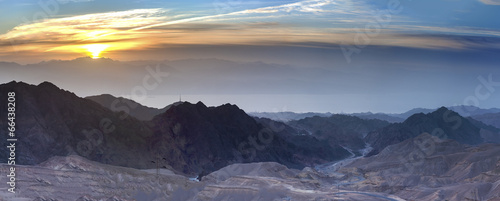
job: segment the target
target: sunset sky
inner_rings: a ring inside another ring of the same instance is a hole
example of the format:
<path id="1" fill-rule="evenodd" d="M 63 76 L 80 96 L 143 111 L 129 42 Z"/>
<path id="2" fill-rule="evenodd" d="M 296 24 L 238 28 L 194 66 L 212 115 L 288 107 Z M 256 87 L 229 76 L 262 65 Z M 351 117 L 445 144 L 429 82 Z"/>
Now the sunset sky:
<path id="1" fill-rule="evenodd" d="M 496 19 L 500 19 L 500 0 L 422 0 L 418 1 L 400 0 L 377 1 L 327 0 L 285 1 L 201 0 L 173 1 L 143 0 L 129 1 L 107 0 L 77 0 L 9 1 L 3 0 L 0 12 L 2 21 L 0 25 L 1 59 L 15 61 L 26 62 L 26 56 L 31 56 L 33 60 L 60 59 L 69 59 L 92 54 L 86 46 L 99 43 L 103 48 L 102 56 L 131 60 L 144 58 L 148 51 L 190 45 L 242 45 L 265 46 L 279 45 L 296 46 L 306 45 L 321 48 L 334 48 L 339 44 L 352 44 L 388 46 L 434 49 L 455 49 L 460 50 L 485 46 L 499 47 L 500 25 Z M 355 35 L 366 30 L 371 34 L 367 44 L 361 36 L 356 39 Z M 484 38 L 489 42 L 463 41 L 462 37 L 479 37 Z"/>
<path id="2" fill-rule="evenodd" d="M 195 0 L 173 1 L 145 0 L 126 1 L 116 0 L 45 0 L 38 1 L 22 0 L 15 1 L 0 0 L 0 61 L 30 64 L 52 60 L 70 60 L 86 56 L 94 58 L 106 57 L 121 61 L 214 58 L 245 62 L 263 62 L 307 68 L 324 68 L 345 73 L 363 73 L 372 75 L 359 81 L 367 85 L 374 80 L 392 80 L 396 76 L 398 81 L 412 76 L 412 72 L 427 72 L 422 77 L 441 79 L 457 81 L 466 80 L 467 86 L 458 84 L 447 87 L 457 97 L 440 103 L 449 105 L 460 102 L 468 95 L 456 93 L 465 87 L 474 88 L 478 76 L 492 74 L 497 77 L 500 54 L 500 0 L 386 0 L 382 1 L 352 0 L 260 1 L 226 0 Z M 416 90 L 438 95 L 427 86 Z M 391 92 L 406 93 L 403 85 Z M 352 94 L 363 94 L 356 88 L 352 88 Z M 491 99 L 485 107 L 495 107 Z M 325 88 L 340 87 L 337 82 L 334 86 L 319 86 Z M 430 107 L 439 106 L 436 100 L 434 104 L 424 104 Z M 321 95 L 336 95 L 332 91 Z M 293 93 L 301 94 L 310 92 L 298 91 Z M 373 110 L 385 110 L 376 106 Z M 308 108 L 296 109 L 304 112 Z M 438 81 L 431 85 L 441 85 Z M 399 84 L 388 84 L 383 87 Z"/>

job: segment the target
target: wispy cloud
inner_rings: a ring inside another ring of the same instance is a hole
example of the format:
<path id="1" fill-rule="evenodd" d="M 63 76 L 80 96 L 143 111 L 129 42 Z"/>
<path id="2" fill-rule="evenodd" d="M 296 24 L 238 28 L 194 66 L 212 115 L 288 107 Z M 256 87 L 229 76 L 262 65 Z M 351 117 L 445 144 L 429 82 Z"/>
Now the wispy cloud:
<path id="1" fill-rule="evenodd" d="M 156 24 L 172 18 L 164 14 L 169 11 L 162 9 L 137 9 L 135 10 L 81 15 L 77 16 L 54 19 L 49 19 L 39 22 L 17 26 L 6 34 L 0 35 L 0 40 L 6 45 L 8 40 L 15 45 L 17 45 L 19 50 L 25 50 L 40 49 L 40 45 L 44 45 L 46 51 L 66 45 L 77 45 L 80 43 L 88 43 L 94 41 L 81 42 L 90 38 L 94 38 L 111 33 L 119 32 L 122 28 L 127 30 L 152 24 Z M 134 33 L 136 34 L 118 35 L 115 37 L 109 37 L 103 38 L 99 42 L 106 42 L 117 40 L 122 41 L 141 37 L 140 33 Z"/>
<path id="2" fill-rule="evenodd" d="M 57 0 L 58 2 L 63 3 L 67 3 L 71 2 L 75 3 L 84 2 L 90 2 L 95 0 Z"/>
<path id="3" fill-rule="evenodd" d="M 478 0 L 481 2 L 488 5 L 500 5 L 500 0 Z"/>
<path id="4" fill-rule="evenodd" d="M 377 10 L 363 1 L 343 0 L 307 0 L 293 3 L 234 11 L 209 15 L 202 12 L 185 13 L 179 14 L 174 11 L 160 8 L 152 9 L 137 9 L 125 11 L 88 14 L 46 20 L 29 24 L 20 25 L 0 36 L 0 45 L 5 47 L 13 44 L 18 51 L 45 52 L 78 52 L 85 51 L 82 46 L 95 43 L 104 43 L 110 46 L 106 51 L 125 50 L 137 50 L 163 47 L 167 45 L 198 44 L 238 44 L 269 45 L 288 42 L 293 43 L 355 44 L 354 36 L 363 30 L 366 25 L 374 22 Z M 496 30 L 478 29 L 463 27 L 450 28 L 421 25 L 404 25 L 409 19 L 396 15 L 392 15 L 391 22 L 382 27 L 377 37 L 370 37 L 370 45 L 394 46 L 438 49 L 453 48 L 462 49 L 469 45 L 444 37 L 435 37 L 435 35 L 462 35 L 492 37 L 500 37 L 500 32 Z M 7 54 L 11 48 L 1 48 L 0 53 Z"/>

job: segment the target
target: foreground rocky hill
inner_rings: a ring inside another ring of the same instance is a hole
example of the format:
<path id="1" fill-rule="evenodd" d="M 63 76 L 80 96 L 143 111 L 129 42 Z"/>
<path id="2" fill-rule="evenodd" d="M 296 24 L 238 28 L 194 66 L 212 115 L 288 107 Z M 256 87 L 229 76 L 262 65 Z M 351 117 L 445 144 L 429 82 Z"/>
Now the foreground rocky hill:
<path id="1" fill-rule="evenodd" d="M 148 125 L 129 116 L 113 112 L 92 101 L 81 98 L 70 92 L 63 90 L 47 81 L 36 86 L 20 82 L 11 82 L 0 86 L 0 94 L 6 94 L 12 91 L 16 93 L 16 114 L 17 156 L 16 160 L 17 164 L 30 165 L 37 164 L 46 160 L 53 156 L 64 156 L 72 154 L 77 154 L 92 160 L 108 164 L 138 168 L 154 167 L 150 162 L 153 158 L 148 149 L 148 142 L 145 140 L 153 134 Z M 6 117 L 7 106 L 6 99 L 1 98 L 0 103 L 0 116 Z M 0 143 L 4 148 L 6 145 L 7 129 L 0 129 Z M 6 163 L 8 152 L 0 152 L 0 162 Z M 7 128 L 6 118 L 0 118 L 0 127 Z"/>
<path id="2" fill-rule="evenodd" d="M 55 200 L 98 201 L 102 200 L 109 201 L 180 201 L 211 200 L 224 201 L 241 200 L 245 201 L 258 200 L 348 200 L 389 200 L 402 201 L 397 196 L 374 192 L 367 192 L 355 191 L 333 185 L 328 180 L 335 181 L 309 168 L 302 170 L 289 169 L 285 166 L 272 162 L 241 164 L 233 164 L 208 175 L 199 181 L 169 171 L 163 170 L 157 174 L 155 170 L 142 170 L 106 165 L 84 159 L 78 156 L 68 156 L 66 157 L 54 157 L 39 165 L 17 167 L 18 188 L 16 194 L 9 193 L 4 189 L 0 189 L 0 200 L 19 201 L 50 201 Z M 0 164 L 0 174 L 7 174 L 6 164 Z M 7 177 L 0 177 L 0 182 L 6 183 Z"/>
<path id="3" fill-rule="evenodd" d="M 288 168 L 275 162 L 241 163 L 232 164 L 202 177 L 200 181 L 163 169 L 157 174 L 155 169 L 143 170 L 100 164 L 75 155 L 63 157 L 54 157 L 38 165 L 17 166 L 18 194 L 8 194 L 4 189 L 0 189 L 0 199 L 5 200 L 44 200 L 85 200 L 89 201 L 106 200 L 121 201 L 136 200 L 140 201 L 189 200 L 249 200 L 351 200 L 355 201 L 376 200 L 400 201 L 405 200 L 500 200 L 500 144 L 485 144 L 478 146 L 463 145 L 453 140 L 443 140 L 429 134 L 424 134 L 387 147 L 375 156 L 342 161 L 331 165 L 336 168 L 318 170 L 308 167 L 301 170 Z M 6 164 L 0 164 L 0 174 L 7 174 Z M 5 183 L 8 177 L 0 177 L 0 182 Z"/>
<path id="4" fill-rule="evenodd" d="M 378 155 L 356 160 L 338 171 L 347 174 L 357 173 L 363 175 L 364 181 L 351 185 L 351 188 L 359 190 L 389 193 L 408 200 L 500 200 L 500 148 L 500 144 L 485 144 L 478 146 L 470 146 L 461 144 L 454 140 L 444 140 L 428 134 L 423 134 L 413 139 L 409 139 L 397 144 L 386 147 Z"/>

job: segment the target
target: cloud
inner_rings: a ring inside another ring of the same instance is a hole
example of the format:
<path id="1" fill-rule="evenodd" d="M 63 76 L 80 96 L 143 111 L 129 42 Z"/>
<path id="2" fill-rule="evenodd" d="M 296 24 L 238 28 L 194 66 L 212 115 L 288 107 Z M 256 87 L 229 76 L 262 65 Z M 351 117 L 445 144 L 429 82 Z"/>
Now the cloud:
<path id="1" fill-rule="evenodd" d="M 437 35 L 438 34 L 446 35 L 465 36 L 475 36 L 496 37 L 500 37 L 500 31 L 496 30 L 485 29 L 481 29 L 473 27 L 440 27 L 432 26 L 410 25 L 390 25 L 387 27 L 395 31 L 406 32 L 412 32 L 416 33 L 420 32 L 429 34 L 429 33 Z"/>
<path id="2" fill-rule="evenodd" d="M 168 11 L 163 9 L 135 9 L 126 11 L 89 14 L 53 19 L 49 19 L 39 22 L 29 24 L 19 25 L 5 34 L 0 35 L 0 39 L 4 44 L 8 41 L 14 45 L 18 45 L 21 50 L 27 50 L 40 49 L 40 46 L 36 47 L 34 43 L 43 43 L 42 49 L 54 50 L 52 46 L 59 47 L 62 45 L 77 45 L 81 43 L 87 43 L 96 42 L 91 40 L 110 33 L 120 32 L 120 29 L 131 29 L 161 22 L 172 18 L 165 15 Z M 132 39 L 141 37 L 140 33 L 133 33 L 135 34 L 118 35 L 100 38 L 99 42 L 107 41 Z"/>
<path id="3" fill-rule="evenodd" d="M 88 44 L 99 43 L 109 45 L 108 51 L 146 50 L 173 45 L 212 45 L 223 44 L 246 45 L 269 45 L 287 43 L 291 44 L 308 43 L 341 44 L 356 44 L 356 37 L 358 33 L 363 31 L 367 24 L 374 23 L 377 10 L 371 7 L 362 1 L 342 0 L 308 0 L 292 3 L 210 15 L 203 12 L 184 12 L 180 15 L 174 11 L 160 8 L 152 9 L 138 9 L 123 11 L 88 14 L 52 19 L 47 19 L 43 21 L 20 25 L 0 36 L 0 46 L 14 45 L 17 52 L 38 52 L 81 53 L 86 50 L 81 47 Z M 500 37 L 500 31 L 463 27 L 450 28 L 419 25 L 407 25 L 409 19 L 393 14 L 390 21 L 382 26 L 377 36 L 370 36 L 368 45 L 379 46 L 390 46 L 435 49 L 465 49 L 469 44 L 464 44 L 448 37 L 433 37 L 441 35 L 450 36 L 456 35 L 469 36 Z M 0 54 L 7 54 L 12 52 L 11 48 L 0 48 Z"/>
<path id="4" fill-rule="evenodd" d="M 500 0 L 478 0 L 481 2 L 488 5 L 500 5 Z"/>
<path id="5" fill-rule="evenodd" d="M 248 42 L 262 36 L 269 37 L 262 40 L 274 40 L 273 37 L 278 38 L 287 31 L 276 30 L 273 34 L 269 31 L 259 32 L 272 26 L 254 26 L 260 22 L 249 21 L 237 23 L 233 22 L 223 23 L 223 27 L 208 21 L 216 19 L 230 19 L 240 15 L 245 19 L 256 20 L 254 14 L 267 14 L 261 17 L 269 19 L 268 13 L 281 12 L 293 12 L 310 13 L 327 12 L 321 7 L 334 3 L 330 0 L 308 0 L 294 3 L 233 12 L 222 14 L 196 16 L 182 15 L 169 15 L 168 10 L 162 9 L 138 9 L 126 11 L 90 14 L 54 19 L 50 19 L 39 22 L 17 26 L 6 34 L 0 35 L 0 40 L 7 41 L 21 41 L 20 50 L 48 49 L 49 51 L 73 49 L 75 45 L 96 42 L 130 39 L 137 39 L 139 44 L 144 45 L 151 42 L 151 38 L 156 38 L 155 43 L 167 42 L 172 44 L 171 38 L 183 38 L 183 40 L 176 40 L 175 43 L 187 42 L 192 43 L 200 42 L 204 43 L 233 42 L 239 43 L 237 37 L 240 37 L 240 42 Z M 54 47 L 39 47 L 29 46 L 28 42 L 41 41 L 48 46 L 52 40 Z M 188 32 L 198 31 L 213 32 L 200 36 Z M 235 30 L 229 34 L 220 31 Z M 69 47 L 60 47 L 66 41 Z M 122 49 L 131 45 L 121 45 Z M 271 24 L 278 24 L 275 22 L 265 22 Z M 181 32 L 175 29 L 181 27 Z M 301 30 L 307 32 L 307 27 Z"/>
<path id="6" fill-rule="evenodd" d="M 330 4 L 334 4 L 334 1 L 330 0 L 309 0 L 307 1 L 301 1 L 294 3 L 287 4 L 276 6 L 271 6 L 262 8 L 252 9 L 241 11 L 236 13 L 236 14 L 251 13 L 274 13 L 282 11 L 285 12 L 299 11 L 300 12 L 327 12 L 321 8 L 324 6 Z"/>
<path id="7" fill-rule="evenodd" d="M 95 1 L 93 0 L 57 0 L 58 2 L 63 4 L 71 2 L 73 3 L 88 2 Z"/>

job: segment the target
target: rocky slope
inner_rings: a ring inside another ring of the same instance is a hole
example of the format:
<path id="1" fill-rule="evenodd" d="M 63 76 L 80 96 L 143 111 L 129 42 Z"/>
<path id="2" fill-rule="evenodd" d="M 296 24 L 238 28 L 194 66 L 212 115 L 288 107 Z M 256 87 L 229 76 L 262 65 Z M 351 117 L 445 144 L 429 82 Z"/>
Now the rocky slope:
<path id="1" fill-rule="evenodd" d="M 0 189 L 0 200 L 19 201 L 51 201 L 55 200 L 76 201 L 129 201 L 133 200 L 140 201 L 162 201 L 167 200 L 172 193 L 178 189 L 195 186 L 197 182 L 192 181 L 185 177 L 163 169 L 158 175 L 155 170 L 149 171 L 101 164 L 75 155 L 63 157 L 54 157 L 38 165 L 22 165 L 16 166 L 17 186 L 15 194 L 10 193 L 3 189 Z M 0 164 L 0 170 L 1 174 L 7 174 L 8 166 L 5 164 Z M 8 177 L 0 177 L 0 182 L 5 183 Z"/>
<path id="2" fill-rule="evenodd" d="M 351 188 L 358 190 L 389 193 L 408 200 L 500 200 L 500 154 L 500 144 L 485 144 L 478 146 L 470 146 L 461 144 L 454 140 L 443 140 L 428 134 L 423 134 L 413 139 L 409 139 L 397 144 L 388 146 L 376 156 L 356 160 L 341 169 L 344 174 L 356 172 L 363 175 L 364 181 L 351 185 Z"/>
<path id="3" fill-rule="evenodd" d="M 428 133 L 443 138 L 447 138 L 456 140 L 461 143 L 468 144 L 478 144 L 483 142 L 480 132 L 480 129 L 473 125 L 468 119 L 464 118 L 455 112 L 443 107 L 431 113 L 426 114 L 420 113 L 413 115 L 403 122 L 393 124 L 369 133 L 365 138 L 366 142 L 370 144 L 373 148 L 369 155 L 376 154 L 389 145 L 398 143 L 415 137 L 423 133 Z"/>
<path id="4" fill-rule="evenodd" d="M 456 105 L 458 106 L 451 106 L 447 107 L 448 109 L 453 111 L 464 117 L 474 116 L 492 113 L 496 113 L 500 112 L 500 109 L 496 108 L 485 109 L 476 107 L 474 106 L 460 105 Z M 415 108 L 406 112 L 398 114 L 387 114 L 394 117 L 396 117 L 406 119 L 415 114 L 422 113 L 430 113 L 440 108 L 431 109 L 427 108 Z"/>
<path id="5" fill-rule="evenodd" d="M 167 110 L 150 121 L 140 121 L 123 112 L 114 112 L 90 100 L 81 98 L 70 92 L 60 89 L 51 83 L 45 82 L 37 86 L 21 83 L 12 82 L 0 86 L 0 94 L 6 94 L 11 91 L 16 92 L 16 132 L 19 140 L 17 164 L 37 164 L 53 156 L 62 156 L 76 154 L 92 160 L 107 164 L 137 168 L 154 168 L 158 164 L 188 174 L 206 174 L 230 164 L 240 162 L 275 161 L 291 167 L 301 168 L 305 166 L 345 158 L 350 154 L 340 147 L 331 147 L 311 137 L 293 137 L 287 138 L 288 134 L 280 132 L 280 134 L 260 124 L 236 106 L 229 104 L 217 107 L 207 107 L 201 102 L 197 104 L 183 103 L 173 105 Z M 0 131 L 1 146 L 6 146 L 6 129 Z M 8 152 L 0 152 L 1 162 L 6 162 Z M 6 118 L 1 118 L 0 126 L 7 127 Z M 0 116 L 6 116 L 6 108 L 2 108 L 0 112 Z M 6 99 L 1 99 L 0 104 L 6 107 Z"/>
<path id="6" fill-rule="evenodd" d="M 153 167 L 150 163 L 151 157 L 148 150 L 148 144 L 146 139 L 153 134 L 148 125 L 126 115 L 113 112 L 92 101 L 81 98 L 70 92 L 65 91 L 50 83 L 45 82 L 36 86 L 23 83 L 11 82 L 7 84 L 0 85 L 0 94 L 6 94 L 12 91 L 16 93 L 16 134 L 18 139 L 16 160 L 18 164 L 37 164 L 53 156 L 63 156 L 71 154 L 78 154 L 90 159 L 108 164 L 139 168 Z M 7 106 L 6 99 L 0 99 L 0 116 L 6 117 Z M 1 146 L 6 146 L 7 129 L 0 129 Z M 8 152 L 0 152 L 0 162 L 6 162 Z M 7 128 L 7 118 L 0 118 L 0 127 Z"/>
<path id="7" fill-rule="evenodd" d="M 333 115 L 329 117 L 318 117 L 320 116 L 311 117 L 295 121 L 288 122 L 288 124 L 297 129 L 302 130 L 307 134 L 314 136 L 319 139 L 328 141 L 333 146 L 343 146 L 356 152 L 358 150 L 365 148 L 365 144 L 363 137 L 369 133 L 369 132 L 383 127 L 389 125 L 388 122 L 376 119 L 362 119 L 357 117 L 345 115 Z M 355 153 L 359 155 L 361 153 Z"/>
<path id="8" fill-rule="evenodd" d="M 50 201 L 57 200 L 96 201 L 100 200 L 109 201 L 164 201 L 233 200 L 333 200 L 337 199 L 359 201 L 368 200 L 389 200 L 402 201 L 396 196 L 383 193 L 354 191 L 344 187 L 338 188 L 333 184 L 334 180 L 327 177 L 309 168 L 302 170 L 289 169 L 285 166 L 272 162 L 267 162 L 231 165 L 209 174 L 199 182 L 189 178 L 167 171 L 161 171 L 157 175 L 155 170 L 140 170 L 101 164 L 74 155 L 65 157 L 54 157 L 41 164 L 32 166 L 17 166 L 17 194 L 8 193 L 5 189 L 0 188 L 0 200 L 19 201 Z M 6 164 L 0 164 L 0 174 L 7 174 L 7 168 Z M 7 177 L 0 177 L 0 182 L 6 183 Z"/>
<path id="9" fill-rule="evenodd" d="M 164 113 L 154 118 L 152 122 L 155 126 L 150 149 L 159 151 L 162 157 L 175 160 L 171 165 L 176 169 L 188 172 L 204 173 L 214 171 L 232 163 L 241 162 L 274 161 L 291 167 L 302 168 L 306 165 L 311 165 L 328 161 L 342 159 L 349 155 L 344 149 L 332 149 L 329 145 L 318 143 L 316 139 L 307 136 L 305 140 L 311 140 L 309 146 L 305 146 L 291 138 L 286 138 L 285 134 L 279 134 L 257 122 L 236 106 L 228 104 L 217 107 L 207 107 L 202 102 L 196 104 L 185 103 L 172 107 Z"/>
<path id="10" fill-rule="evenodd" d="M 500 113 L 488 113 L 490 114 L 485 114 L 472 116 L 472 118 L 482 122 L 488 125 L 490 125 L 500 129 Z"/>
<path id="11" fill-rule="evenodd" d="M 17 200 L 21 201 L 34 200 L 44 201 L 57 200 L 79 200 L 95 201 L 99 200 L 120 201 L 136 200 L 140 201 L 179 200 L 249 200 L 351 200 L 355 201 L 374 200 L 388 200 L 392 201 L 417 200 L 500 200 L 500 144 L 485 144 L 478 146 L 463 145 L 453 140 L 443 140 L 428 134 L 423 134 L 414 138 L 387 147 L 376 156 L 357 159 L 349 162 L 343 161 L 331 172 L 321 172 L 311 168 L 298 169 L 290 169 L 283 165 L 273 162 L 248 163 L 244 164 L 236 163 L 206 175 L 199 181 L 162 169 L 157 175 L 155 170 L 140 170 L 101 164 L 74 155 L 65 157 L 54 157 L 38 165 L 28 166 L 17 166 L 18 193 L 10 194 L 0 188 L 0 200 Z M 8 167 L 4 164 L 0 164 L 0 174 L 7 174 Z M 8 177 L 0 177 L 0 182 L 5 183 Z"/>
<path id="12" fill-rule="evenodd" d="M 156 116 L 166 111 L 171 105 L 169 105 L 161 109 L 148 107 L 140 104 L 132 100 L 120 97 L 115 97 L 111 95 L 107 94 L 101 94 L 103 95 L 90 96 L 85 98 L 100 104 L 100 105 L 109 109 L 115 112 L 123 112 L 128 114 L 142 121 L 150 121 Z M 173 105 L 181 104 L 179 102 L 172 104 Z"/>
<path id="13" fill-rule="evenodd" d="M 486 124 L 471 117 L 467 117 L 468 120 L 475 126 L 480 129 L 480 134 L 482 138 L 485 143 L 500 143 L 500 129 L 490 125 Z"/>
<path id="14" fill-rule="evenodd" d="M 257 122 L 264 126 L 268 130 L 272 131 L 278 136 L 285 140 L 289 145 L 289 149 L 294 150 L 294 157 L 302 161 L 309 161 L 315 158 L 335 158 L 335 160 L 342 159 L 347 157 L 352 154 L 347 150 L 338 144 L 327 143 L 327 141 L 319 139 L 316 137 L 311 135 L 305 134 L 304 135 L 305 131 L 298 130 L 292 127 L 285 123 L 276 121 L 270 119 L 262 118 L 255 118 Z M 328 162 L 330 161 L 322 160 L 323 161 L 316 160 L 315 164 Z M 313 163 L 309 162 L 307 164 L 313 165 Z M 333 153 L 333 157 L 331 156 Z"/>

